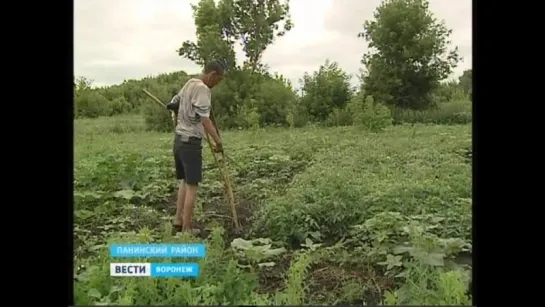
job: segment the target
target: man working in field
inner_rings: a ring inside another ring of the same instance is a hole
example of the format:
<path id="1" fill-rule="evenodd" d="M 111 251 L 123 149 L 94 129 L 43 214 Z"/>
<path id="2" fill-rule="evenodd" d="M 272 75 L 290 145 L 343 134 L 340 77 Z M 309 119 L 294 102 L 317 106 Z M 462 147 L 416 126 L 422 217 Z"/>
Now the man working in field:
<path id="1" fill-rule="evenodd" d="M 184 231 L 198 233 L 197 229 L 192 229 L 192 220 L 193 210 L 196 199 L 197 187 L 202 177 L 202 143 L 205 133 L 209 134 L 215 142 L 214 151 L 222 152 L 222 142 L 213 123 L 210 118 L 211 106 L 211 88 L 218 84 L 222 79 L 226 68 L 220 61 L 212 61 L 206 65 L 204 72 L 199 78 L 193 78 L 189 80 L 167 106 L 168 109 L 177 112 L 177 123 L 175 131 L 174 149 L 173 147 L 176 175 L 179 185 L 176 213 L 172 226 L 178 231 Z"/>

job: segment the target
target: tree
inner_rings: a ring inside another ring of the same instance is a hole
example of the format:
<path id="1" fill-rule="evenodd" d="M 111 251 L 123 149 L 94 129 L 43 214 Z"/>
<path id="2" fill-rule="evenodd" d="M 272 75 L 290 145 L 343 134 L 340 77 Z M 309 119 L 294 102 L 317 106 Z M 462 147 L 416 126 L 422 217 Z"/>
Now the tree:
<path id="1" fill-rule="evenodd" d="M 460 76 L 458 81 L 459 85 L 464 91 L 467 94 L 471 97 L 472 93 L 472 69 L 467 69 L 469 70 L 464 70 L 463 74 Z"/>
<path id="2" fill-rule="evenodd" d="M 322 121 L 326 120 L 331 112 L 336 108 L 341 109 L 350 101 L 352 94 L 350 88 L 350 76 L 340 69 L 337 63 L 326 60 L 325 64 L 320 66 L 319 70 L 310 75 L 306 72 L 301 81 L 302 85 L 303 96 L 301 99 L 301 104 L 314 121 Z"/>
<path id="3" fill-rule="evenodd" d="M 216 7 L 214 0 L 200 0 L 197 5 L 191 5 L 196 28 L 197 42 L 185 41 L 178 50 L 179 55 L 193 61 L 198 65 L 203 66 L 212 59 L 222 60 L 227 66 L 230 69 L 234 68 L 236 64 L 235 52 L 233 47 L 237 36 L 237 34 L 233 26 L 231 0 L 221 0 Z"/>
<path id="4" fill-rule="evenodd" d="M 92 86 L 93 82 L 93 80 L 87 78 L 82 76 L 75 78 L 74 79 L 74 85 L 75 95 L 77 95 L 83 91 L 90 90 Z"/>
<path id="5" fill-rule="evenodd" d="M 197 42 L 186 41 L 178 51 L 179 55 L 193 61 L 199 65 L 203 66 L 212 59 L 223 60 L 230 72 L 220 85 L 213 89 L 213 106 L 218 122 L 224 127 L 244 126 L 244 120 L 239 117 L 241 112 L 252 112 L 256 109 L 261 109 L 265 106 L 271 106 L 269 102 L 264 102 L 261 98 L 257 99 L 258 91 L 262 83 L 271 81 L 267 76 L 266 68 L 261 63 L 262 56 L 267 47 L 273 43 L 276 37 L 281 36 L 291 29 L 293 25 L 289 16 L 289 1 L 273 0 L 220 0 L 216 3 L 212 0 L 201 0 L 198 4 L 192 6 L 195 21 Z M 244 63 L 241 68 L 236 65 L 234 46 L 237 42 L 241 45 L 244 52 Z M 270 121 L 262 118 L 261 123 Z"/>
<path id="6" fill-rule="evenodd" d="M 267 76 L 265 80 L 261 83 L 254 100 L 255 102 L 254 106 L 259 115 L 260 126 L 271 125 L 287 125 L 287 116 L 291 107 L 296 104 L 297 97 L 288 80 L 286 80 L 281 74 L 273 77 Z"/>
<path id="7" fill-rule="evenodd" d="M 289 16 L 289 1 L 282 2 L 278 0 L 219 0 L 217 6 L 213 0 L 202 0 L 196 5 L 192 5 L 195 19 L 197 42 L 186 41 L 178 51 L 179 55 L 189 59 L 202 66 L 212 59 L 219 59 L 224 61 L 230 70 L 236 67 L 234 44 L 238 41 L 243 48 L 246 58 L 245 63 L 254 71 L 259 68 L 262 55 L 266 48 L 274 42 L 275 37 L 284 35 L 293 25 Z"/>
<path id="8" fill-rule="evenodd" d="M 293 27 L 289 14 L 289 0 L 282 3 L 278 0 L 232 0 L 234 27 L 239 35 L 246 59 L 245 64 L 253 71 L 260 68 L 262 56 L 267 47 L 271 45 L 277 36 L 282 36 Z M 278 24 L 283 21 L 282 27 Z"/>
<path id="9" fill-rule="evenodd" d="M 367 71 L 364 77 L 364 90 L 378 101 L 389 105 L 405 108 L 422 109 L 432 105 L 431 93 L 438 86 L 440 81 L 447 78 L 460 60 L 457 47 L 451 50 L 448 49 L 450 43 L 448 39 L 452 31 L 446 28 L 445 24 L 437 20 L 429 9 L 429 3 L 425 0 L 384 0 L 374 13 L 374 20 L 364 22 L 364 32 L 358 34 L 367 41 L 370 49 L 363 57 L 362 62 L 365 66 Z"/>

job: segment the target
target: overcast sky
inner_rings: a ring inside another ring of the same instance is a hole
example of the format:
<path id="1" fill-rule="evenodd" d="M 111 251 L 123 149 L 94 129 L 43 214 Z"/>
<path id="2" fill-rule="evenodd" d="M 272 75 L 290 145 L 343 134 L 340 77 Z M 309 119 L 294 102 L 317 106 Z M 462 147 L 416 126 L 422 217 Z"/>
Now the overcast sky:
<path id="1" fill-rule="evenodd" d="M 184 40 L 195 40 L 195 31 L 190 4 L 198 0 L 78 0 L 75 2 L 74 67 L 76 76 L 83 76 L 93 79 L 96 85 L 106 85 L 119 83 L 126 79 L 139 79 L 148 75 L 184 70 L 189 73 L 195 73 L 200 70 L 198 66 L 191 62 L 178 56 L 176 51 Z M 279 38 L 265 51 L 263 62 L 269 65 L 271 71 L 280 73 L 291 79 L 296 86 L 303 73 L 315 71 L 327 58 L 338 63 L 347 73 L 356 74 L 362 66 L 360 62 L 362 54 L 366 51 L 366 45 L 363 39 L 357 37 L 365 20 L 370 19 L 380 0 L 291 0 L 291 14 L 295 27 L 283 37 Z M 458 46 L 463 59 L 453 76 L 459 76 L 463 70 L 472 67 L 472 0 L 430 0 L 431 10 L 453 30 L 451 38 L 453 45 Z M 238 61 L 242 61 L 242 54 L 239 47 L 237 51 Z"/>

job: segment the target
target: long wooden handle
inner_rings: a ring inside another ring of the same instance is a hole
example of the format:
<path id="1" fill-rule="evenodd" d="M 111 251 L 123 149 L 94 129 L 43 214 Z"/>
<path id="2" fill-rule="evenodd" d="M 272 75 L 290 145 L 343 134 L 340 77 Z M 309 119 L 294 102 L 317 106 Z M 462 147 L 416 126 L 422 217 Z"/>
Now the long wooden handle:
<path id="1" fill-rule="evenodd" d="M 159 99 L 149 92 L 147 90 L 143 89 L 143 92 L 147 94 L 150 98 L 161 105 L 161 106 L 166 107 L 166 106 L 163 102 L 162 103 Z"/>

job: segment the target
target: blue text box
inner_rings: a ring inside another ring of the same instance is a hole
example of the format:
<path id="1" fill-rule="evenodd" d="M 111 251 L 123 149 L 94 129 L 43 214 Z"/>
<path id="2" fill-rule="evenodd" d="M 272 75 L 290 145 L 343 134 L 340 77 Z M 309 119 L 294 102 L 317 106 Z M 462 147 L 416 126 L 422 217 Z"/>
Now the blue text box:
<path id="1" fill-rule="evenodd" d="M 199 277 L 199 265 L 195 263 L 151 263 L 151 277 Z"/>
<path id="2" fill-rule="evenodd" d="M 205 244 L 125 244 L 115 244 L 110 246 L 110 257 L 123 258 L 158 257 L 173 258 L 180 257 L 187 258 L 191 257 L 198 258 L 205 258 L 206 250 Z"/>

